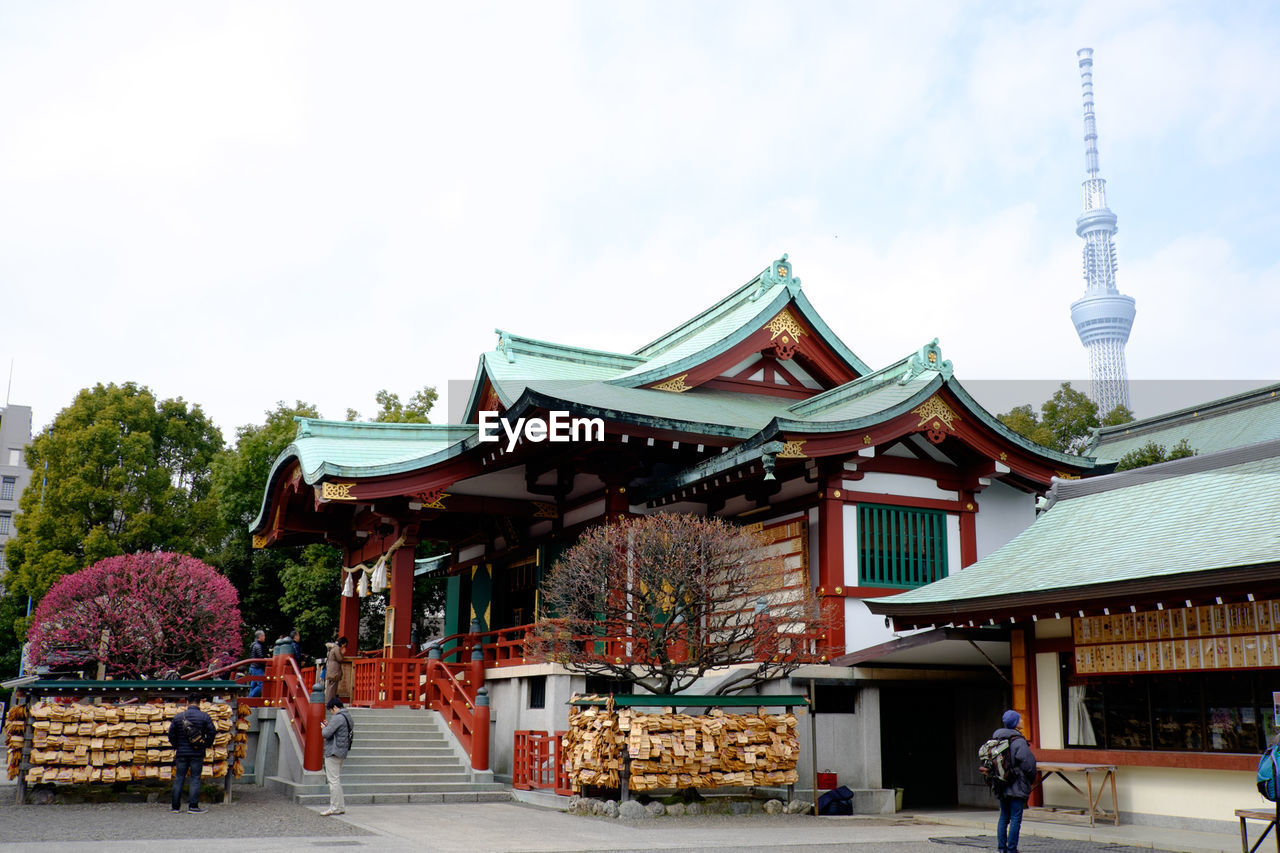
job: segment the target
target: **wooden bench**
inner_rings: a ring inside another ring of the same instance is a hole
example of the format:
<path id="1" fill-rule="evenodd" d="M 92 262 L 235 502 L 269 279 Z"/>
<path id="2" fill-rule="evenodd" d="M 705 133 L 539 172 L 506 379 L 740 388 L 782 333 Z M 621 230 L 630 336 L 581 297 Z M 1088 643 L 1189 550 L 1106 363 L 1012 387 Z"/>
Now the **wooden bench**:
<path id="1" fill-rule="evenodd" d="M 1242 853 L 1254 853 L 1260 846 L 1269 832 L 1277 827 L 1277 819 L 1280 815 L 1280 805 L 1275 810 L 1239 809 L 1235 811 L 1235 815 L 1240 819 L 1241 845 Z M 1247 820 L 1266 821 L 1267 825 L 1262 834 L 1253 845 L 1249 846 L 1247 838 Z M 1276 830 L 1276 836 L 1277 851 L 1280 851 L 1280 830 Z"/>

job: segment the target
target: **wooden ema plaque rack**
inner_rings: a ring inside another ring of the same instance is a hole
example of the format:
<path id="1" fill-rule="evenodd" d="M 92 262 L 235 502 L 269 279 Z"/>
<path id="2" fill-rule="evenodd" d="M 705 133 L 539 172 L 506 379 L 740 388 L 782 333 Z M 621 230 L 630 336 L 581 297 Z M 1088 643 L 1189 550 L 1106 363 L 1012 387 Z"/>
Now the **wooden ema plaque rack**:
<path id="1" fill-rule="evenodd" d="M 24 804 L 31 785 L 171 781 L 174 755 L 167 736 L 171 719 L 194 702 L 210 714 L 215 726 L 215 738 L 207 751 L 202 773 L 204 779 L 222 778 L 224 802 L 230 802 L 231 778 L 241 776 L 247 738 L 249 708 L 235 701 L 249 686 L 229 681 L 41 681 L 15 686 L 15 701 L 4 726 L 9 778 L 17 779 L 17 803 Z"/>
<path id="2" fill-rule="evenodd" d="M 622 802 L 629 799 L 630 791 L 722 787 L 787 786 L 789 800 L 797 778 L 796 765 L 800 750 L 796 730 L 797 719 L 793 708 L 803 715 L 810 702 L 801 695 L 759 696 L 707 696 L 595 695 L 572 698 L 569 725 L 563 744 L 570 785 L 576 792 L 585 787 L 618 788 Z M 676 713 L 676 709 L 710 709 L 710 714 Z M 752 713 L 725 713 L 732 708 L 753 709 Z M 766 714 L 765 708 L 784 708 L 783 714 Z"/>

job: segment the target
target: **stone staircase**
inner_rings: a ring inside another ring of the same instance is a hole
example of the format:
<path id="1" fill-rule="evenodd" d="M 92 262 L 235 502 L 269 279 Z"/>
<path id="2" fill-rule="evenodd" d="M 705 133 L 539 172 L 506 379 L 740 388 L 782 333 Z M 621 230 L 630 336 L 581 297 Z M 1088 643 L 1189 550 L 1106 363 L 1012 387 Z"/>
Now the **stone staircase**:
<path id="1" fill-rule="evenodd" d="M 474 781 L 473 773 L 462 755 L 455 748 L 437 713 L 430 710 L 349 708 L 354 730 L 354 744 L 343 765 L 342 784 L 346 804 L 499 802 L 513 799 L 507 786 L 489 781 Z M 329 795 L 324 773 L 306 773 L 301 783 L 280 777 L 267 777 L 266 787 L 288 794 L 299 804 L 317 806 L 328 805 Z"/>

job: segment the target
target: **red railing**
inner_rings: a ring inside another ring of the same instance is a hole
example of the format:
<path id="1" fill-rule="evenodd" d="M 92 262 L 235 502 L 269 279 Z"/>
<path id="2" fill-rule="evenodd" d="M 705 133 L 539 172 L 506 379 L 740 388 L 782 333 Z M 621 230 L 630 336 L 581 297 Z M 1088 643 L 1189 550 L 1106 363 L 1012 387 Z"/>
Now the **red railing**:
<path id="1" fill-rule="evenodd" d="M 353 661 L 352 705 L 380 708 L 399 706 L 422 707 L 421 692 L 426 661 L 414 658 L 358 658 Z"/>
<path id="2" fill-rule="evenodd" d="M 562 731 L 553 733 L 539 731 L 521 730 L 514 733 L 513 765 L 513 787 L 521 790 L 548 789 L 559 795 L 567 796 L 571 794 L 569 777 L 562 758 L 563 738 L 566 733 Z"/>
<path id="3" fill-rule="evenodd" d="M 204 680 L 238 670 L 249 664 L 263 664 L 266 672 L 262 676 L 238 674 L 233 679 L 239 683 L 263 682 L 262 695 L 254 698 L 242 697 L 237 700 L 242 704 L 257 707 L 263 706 L 284 708 L 303 747 L 303 764 L 305 770 L 316 771 L 323 769 L 323 740 L 321 735 L 324 719 L 324 704 L 319 702 L 311 703 L 311 689 L 314 682 L 315 667 L 300 669 L 291 655 L 281 655 L 271 658 L 247 659 L 215 669 L 208 669 L 185 675 L 183 680 Z"/>
<path id="4" fill-rule="evenodd" d="M 489 767 L 489 725 L 490 713 L 487 692 L 481 685 L 472 691 L 461 681 L 460 677 L 439 659 L 428 659 L 425 663 L 425 676 L 421 700 L 429 707 L 439 712 L 472 760 L 472 768 L 486 771 Z"/>

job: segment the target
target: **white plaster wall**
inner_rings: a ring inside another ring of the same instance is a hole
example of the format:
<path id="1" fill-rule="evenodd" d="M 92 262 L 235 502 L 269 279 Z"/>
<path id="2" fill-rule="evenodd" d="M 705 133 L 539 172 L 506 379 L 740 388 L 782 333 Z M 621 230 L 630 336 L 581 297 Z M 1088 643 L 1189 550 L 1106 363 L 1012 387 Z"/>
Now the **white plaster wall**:
<path id="1" fill-rule="evenodd" d="M 864 600 L 853 598 L 845 598 L 845 647 L 846 653 L 866 648 L 890 641 L 902 633 L 896 634 L 885 626 L 885 617 L 871 613 Z"/>
<path id="2" fill-rule="evenodd" d="M 842 508 L 843 534 L 843 555 L 844 559 L 843 572 L 844 584 L 846 588 L 859 586 L 857 505 L 845 504 Z"/>
<path id="3" fill-rule="evenodd" d="M 877 687 L 861 686 L 858 691 L 854 713 L 824 713 L 820 707 L 816 714 L 798 713 L 797 735 L 800 745 L 800 754 L 797 764 L 798 781 L 795 786 L 798 794 L 812 790 L 815 759 L 819 771 L 836 773 L 840 784 L 855 789 L 880 788 L 882 783 L 880 740 L 879 695 Z M 801 678 L 794 682 L 785 679 L 768 685 L 763 692 L 767 694 L 808 694 L 808 687 Z"/>
<path id="4" fill-rule="evenodd" d="M 954 491 L 948 491 L 938 488 L 934 480 L 926 478 L 907 475 L 878 472 L 868 472 L 861 481 L 844 481 L 844 488 L 857 492 L 947 500 L 958 500 L 958 494 Z"/>
<path id="5" fill-rule="evenodd" d="M 513 769 L 514 731 L 529 730 L 552 732 L 567 729 L 568 713 L 567 702 L 575 689 L 582 691 L 584 681 L 579 677 L 571 676 L 558 666 L 543 664 L 526 666 L 497 668 L 486 670 L 486 686 L 490 699 L 490 767 L 496 778 L 510 782 Z M 528 678 L 532 675 L 547 675 L 544 709 L 532 709 L 528 707 Z"/>
<path id="6" fill-rule="evenodd" d="M 981 559 L 1000 548 L 1028 527 L 1035 520 L 1035 495 L 1022 492 L 997 480 L 993 482 L 978 495 L 979 510 L 976 516 L 976 536 L 977 558 Z"/>

